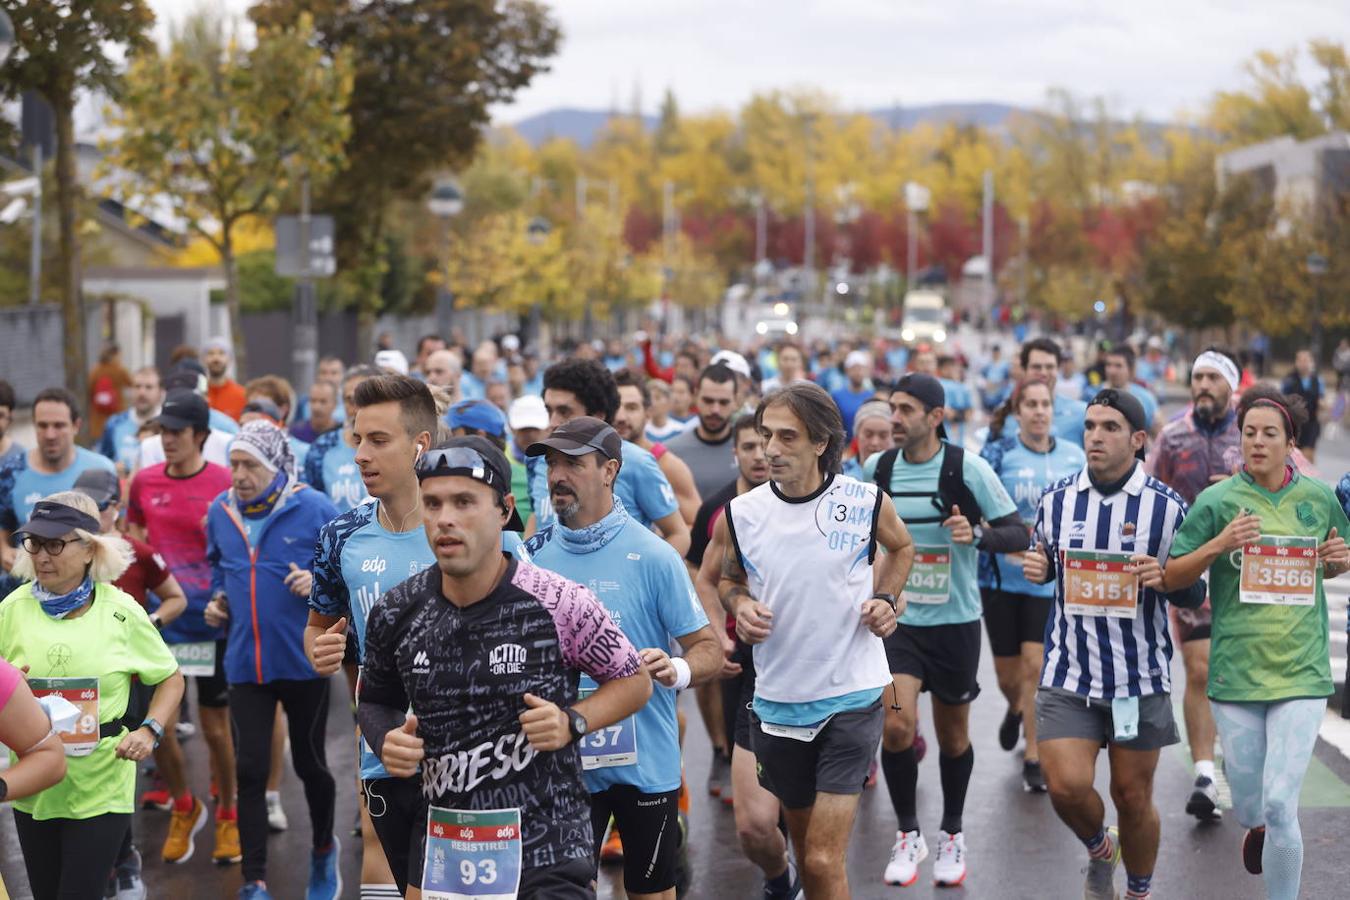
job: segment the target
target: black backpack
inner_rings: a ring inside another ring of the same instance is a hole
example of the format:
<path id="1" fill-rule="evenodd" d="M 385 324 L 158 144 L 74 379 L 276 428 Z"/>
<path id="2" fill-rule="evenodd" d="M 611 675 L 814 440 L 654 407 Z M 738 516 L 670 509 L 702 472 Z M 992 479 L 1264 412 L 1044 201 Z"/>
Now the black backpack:
<path id="1" fill-rule="evenodd" d="M 934 509 L 938 514 L 933 516 L 904 518 L 906 525 L 929 524 L 939 524 L 951 516 L 951 507 L 955 505 L 974 527 L 984 520 L 981 507 L 964 480 L 963 469 L 965 450 L 961 447 L 944 441 L 944 452 L 936 492 L 894 492 L 890 490 L 892 476 L 895 463 L 901 451 L 897 448 L 884 451 L 880 456 L 873 479 L 879 488 L 894 497 L 927 497 L 932 499 Z"/>

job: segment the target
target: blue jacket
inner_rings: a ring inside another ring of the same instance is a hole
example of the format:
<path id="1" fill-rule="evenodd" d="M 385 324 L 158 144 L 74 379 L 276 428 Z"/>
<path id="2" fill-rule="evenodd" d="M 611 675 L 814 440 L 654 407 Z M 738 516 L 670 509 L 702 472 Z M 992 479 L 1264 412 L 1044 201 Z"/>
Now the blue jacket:
<path id="1" fill-rule="evenodd" d="M 250 544 L 242 520 L 226 492 L 212 502 L 207 515 L 207 553 L 213 572 L 212 593 L 225 592 L 229 605 L 228 642 L 223 666 L 228 683 L 265 683 L 277 680 L 313 679 L 319 677 L 304 654 L 303 635 L 308 616 L 307 598 L 295 595 L 283 584 L 292 563 L 303 569 L 310 568 L 320 528 L 338 514 L 326 495 L 300 484 L 256 531 L 256 544 Z"/>

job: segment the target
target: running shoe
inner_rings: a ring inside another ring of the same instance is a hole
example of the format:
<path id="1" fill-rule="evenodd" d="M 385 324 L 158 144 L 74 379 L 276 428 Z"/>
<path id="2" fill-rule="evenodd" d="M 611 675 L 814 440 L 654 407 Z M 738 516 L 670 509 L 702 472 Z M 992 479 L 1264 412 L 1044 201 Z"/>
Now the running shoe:
<path id="1" fill-rule="evenodd" d="M 928 849 L 922 835 L 918 830 L 907 832 L 897 831 L 892 853 L 884 874 L 884 883 L 906 887 L 914 884 L 918 876 L 918 866 L 928 855 Z"/>
<path id="2" fill-rule="evenodd" d="M 237 863 L 242 860 L 242 855 L 237 820 L 224 820 L 217 818 L 215 826 L 215 845 L 212 855 L 212 859 L 215 864 L 223 866 Z"/>
<path id="3" fill-rule="evenodd" d="M 1186 813 L 1193 816 L 1201 822 L 1217 820 L 1222 815 L 1219 805 L 1219 799 L 1217 789 L 1213 779 L 1205 776 L 1198 776 L 1195 780 L 1193 790 L 1187 802 L 1185 809 Z"/>
<path id="4" fill-rule="evenodd" d="M 117 866 L 114 872 L 115 884 L 114 900 L 146 900 L 146 888 L 141 875 L 142 861 L 138 850 L 133 847 L 131 854 L 125 861 Z"/>
<path id="5" fill-rule="evenodd" d="M 916 730 L 916 733 L 912 743 L 912 746 L 915 752 L 915 760 L 916 764 L 921 763 L 926 753 L 927 745 L 926 740 L 921 733 Z"/>
<path id="6" fill-rule="evenodd" d="M 170 864 L 182 864 L 191 859 L 195 849 L 195 836 L 204 827 L 207 817 L 207 811 L 204 804 L 194 796 L 191 809 L 183 812 L 173 810 L 168 833 L 162 851 L 163 861 Z"/>
<path id="7" fill-rule="evenodd" d="M 724 783 L 720 798 L 723 805 L 730 806 L 734 805 L 734 792 L 732 783 L 729 779 Z"/>
<path id="8" fill-rule="evenodd" d="M 607 838 L 601 848 L 600 857 L 602 863 L 618 863 L 623 861 L 624 855 L 622 840 L 616 825 L 611 822 L 611 827 Z"/>
<path id="9" fill-rule="evenodd" d="M 1263 863 L 1262 859 L 1265 836 L 1265 829 L 1263 826 L 1247 830 L 1242 845 L 1242 857 L 1244 866 L 1247 872 L 1253 875 L 1261 875 L 1263 871 Z"/>
<path id="10" fill-rule="evenodd" d="M 1022 714 L 1010 708 L 1006 711 L 998 731 L 998 738 L 1001 748 L 1006 751 L 1012 751 L 1016 746 L 1021 735 L 1022 721 Z"/>
<path id="11" fill-rule="evenodd" d="M 787 871 L 789 886 L 786 890 L 778 890 L 766 883 L 763 892 L 763 900 L 801 900 L 804 896 L 800 876 L 790 859 Z"/>
<path id="12" fill-rule="evenodd" d="M 288 828 L 288 820 L 281 802 L 280 793 L 268 791 L 266 795 L 267 815 L 269 830 L 274 833 L 285 832 Z"/>
<path id="13" fill-rule="evenodd" d="M 962 883 L 967 874 L 966 853 L 963 832 L 951 834 L 945 831 L 939 831 L 939 847 L 933 868 L 934 883 L 939 886 L 954 887 Z"/>
<path id="14" fill-rule="evenodd" d="M 263 881 L 245 883 L 240 889 L 237 896 L 239 900 L 273 900 Z"/>
<path id="15" fill-rule="evenodd" d="M 1120 900 L 1114 885 L 1114 873 L 1121 860 L 1121 852 L 1118 829 L 1114 825 L 1106 830 L 1112 846 L 1111 855 L 1106 859 L 1089 859 L 1086 872 L 1085 889 L 1085 900 Z"/>
<path id="16" fill-rule="evenodd" d="M 192 722 L 181 721 L 175 724 L 175 734 L 179 741 L 182 742 L 189 740 L 197 734 L 197 728 Z"/>
<path id="17" fill-rule="evenodd" d="M 1023 762 L 1022 775 L 1025 791 L 1031 793 L 1046 793 L 1048 789 L 1044 776 L 1041 764 L 1035 760 L 1028 760 Z"/>
<path id="18" fill-rule="evenodd" d="M 721 796 L 724 786 L 730 780 L 730 761 L 722 751 L 714 749 L 707 782 L 707 791 L 710 796 Z"/>
<path id="19" fill-rule="evenodd" d="M 306 900 L 337 900 L 341 896 L 342 882 L 339 865 L 340 843 L 335 834 L 331 846 L 324 854 L 313 853 L 311 857 L 311 868 L 309 882 L 306 893 Z"/>
<path id="20" fill-rule="evenodd" d="M 143 792 L 141 796 L 141 809 L 153 809 L 161 811 L 170 811 L 173 807 L 173 800 L 167 787 L 156 787 Z"/>

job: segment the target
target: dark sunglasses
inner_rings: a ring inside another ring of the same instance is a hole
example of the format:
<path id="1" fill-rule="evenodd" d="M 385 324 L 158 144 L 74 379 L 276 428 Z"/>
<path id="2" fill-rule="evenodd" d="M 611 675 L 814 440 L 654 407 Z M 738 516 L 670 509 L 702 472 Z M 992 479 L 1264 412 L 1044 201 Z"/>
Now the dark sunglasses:
<path id="1" fill-rule="evenodd" d="M 78 538 L 70 540 L 55 538 L 42 538 L 26 534 L 22 541 L 23 548 L 32 556 L 36 556 L 41 550 L 45 550 L 50 557 L 60 556 L 68 544 L 82 543 L 84 539 Z"/>

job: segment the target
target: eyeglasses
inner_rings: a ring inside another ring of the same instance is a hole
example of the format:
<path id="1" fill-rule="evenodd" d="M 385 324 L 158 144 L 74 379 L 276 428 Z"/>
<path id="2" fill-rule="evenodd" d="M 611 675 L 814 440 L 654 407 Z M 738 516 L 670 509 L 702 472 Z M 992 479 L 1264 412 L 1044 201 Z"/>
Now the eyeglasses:
<path id="1" fill-rule="evenodd" d="M 62 554 L 67 545 L 84 542 L 82 538 L 77 538 L 70 540 L 55 538 L 49 539 L 26 535 L 21 542 L 23 547 L 31 556 L 36 556 L 41 550 L 45 550 L 50 557 L 56 557 Z"/>
<path id="2" fill-rule="evenodd" d="M 427 451 L 417 460 L 416 471 L 420 479 L 457 475 L 464 475 L 501 490 L 510 488 L 503 486 L 494 468 L 476 451 L 467 447 L 452 447 Z"/>

